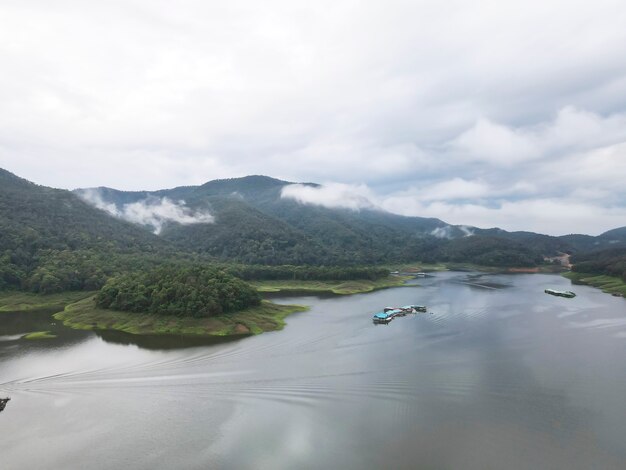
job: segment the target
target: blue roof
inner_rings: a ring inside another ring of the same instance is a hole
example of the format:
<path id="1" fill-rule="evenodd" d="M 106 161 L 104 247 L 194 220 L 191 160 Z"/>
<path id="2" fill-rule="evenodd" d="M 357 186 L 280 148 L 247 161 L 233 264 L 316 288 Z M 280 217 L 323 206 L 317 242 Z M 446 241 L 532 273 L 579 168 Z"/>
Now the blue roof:
<path id="1" fill-rule="evenodd" d="M 379 318 L 388 318 L 390 315 L 387 313 L 383 312 L 379 312 L 374 315 L 374 317 Z"/>

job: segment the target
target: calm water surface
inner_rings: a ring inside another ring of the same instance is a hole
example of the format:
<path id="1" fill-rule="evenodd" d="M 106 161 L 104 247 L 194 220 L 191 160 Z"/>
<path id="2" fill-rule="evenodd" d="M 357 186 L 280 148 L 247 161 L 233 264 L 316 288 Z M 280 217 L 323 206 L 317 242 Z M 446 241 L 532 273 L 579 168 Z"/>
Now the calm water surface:
<path id="1" fill-rule="evenodd" d="M 312 310 L 290 316 L 285 330 L 227 343 L 192 343 L 181 338 L 133 340 L 133 336 L 74 331 L 52 324 L 49 314 L 0 314 L 0 397 L 7 395 L 13 399 L 0 415 L 0 468 L 5 469 L 208 469 L 378 469 L 625 469 L 626 461 L 626 301 L 585 286 L 573 286 L 579 296 L 570 300 L 543 294 L 543 288 L 573 289 L 568 280 L 550 275 L 474 275 L 466 273 L 443 273 L 418 281 L 419 286 L 397 288 L 354 296 L 279 298 L 279 302 L 311 304 Z M 433 313 L 399 317 L 388 325 L 372 325 L 371 316 L 385 305 L 426 304 Z M 52 329 L 59 335 L 55 340 L 23 341 L 19 336 L 29 331 Z"/>

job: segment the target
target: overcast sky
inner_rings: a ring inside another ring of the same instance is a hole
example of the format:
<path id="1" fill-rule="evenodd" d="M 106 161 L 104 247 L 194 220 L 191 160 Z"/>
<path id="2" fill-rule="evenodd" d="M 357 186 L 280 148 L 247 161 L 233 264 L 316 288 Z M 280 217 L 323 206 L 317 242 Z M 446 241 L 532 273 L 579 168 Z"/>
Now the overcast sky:
<path id="1" fill-rule="evenodd" d="M 63 188 L 106 186 L 129 190 L 154 189 L 201 183 L 213 179 L 260 173 L 296 182 L 309 181 L 329 184 L 324 193 L 304 194 L 303 199 L 358 208 L 370 203 L 401 214 L 437 217 L 451 223 L 558 234 L 577 232 L 594 234 L 626 224 L 626 4 L 623 0 L 461 1 L 256 1 L 160 0 L 56 1 L 3 0 L 0 4 L 0 166 L 36 183 Z"/>

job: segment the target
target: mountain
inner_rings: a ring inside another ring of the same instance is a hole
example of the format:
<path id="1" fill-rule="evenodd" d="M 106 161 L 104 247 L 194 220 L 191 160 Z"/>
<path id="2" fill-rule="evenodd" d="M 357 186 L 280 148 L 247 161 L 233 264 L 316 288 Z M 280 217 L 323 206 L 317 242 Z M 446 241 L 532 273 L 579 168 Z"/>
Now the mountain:
<path id="1" fill-rule="evenodd" d="M 101 257 L 115 253 L 130 255 L 140 253 L 161 253 L 168 250 L 168 242 L 126 221 L 111 216 L 91 206 L 69 191 L 39 186 L 0 169 L 0 288 L 10 286 L 31 288 L 35 290 L 57 290 L 64 281 L 59 276 L 61 271 L 69 275 L 72 270 L 78 273 L 80 266 L 87 266 L 96 256 Z M 95 267 L 79 275 L 74 273 L 73 287 L 83 288 L 85 282 L 92 282 L 95 286 L 103 281 L 105 274 Z"/>
<path id="2" fill-rule="evenodd" d="M 436 218 L 406 217 L 384 211 L 365 201 L 360 201 L 359 210 L 337 207 L 327 207 L 322 203 L 303 203 L 285 195 L 285 188 L 295 183 L 264 176 L 255 176 L 210 181 L 200 186 L 189 186 L 157 191 L 125 192 L 107 188 L 78 189 L 77 194 L 98 207 L 151 228 L 180 249 L 203 253 L 219 259 L 251 264 L 277 265 L 281 264 L 356 265 L 414 261 L 452 261 L 526 266 L 541 262 L 543 254 L 552 254 L 570 247 L 557 238 L 526 232 L 509 233 L 499 229 L 482 230 L 471 227 L 450 225 Z M 304 183 L 299 188 L 321 189 L 320 184 Z M 212 215 L 209 222 L 201 223 L 198 214 Z"/>
<path id="3" fill-rule="evenodd" d="M 256 264 L 373 264 L 382 262 L 415 260 L 424 253 L 435 249 L 442 241 L 435 236 L 463 236 L 463 230 L 436 219 L 395 215 L 372 207 L 358 210 L 325 207 L 321 205 L 305 204 L 283 196 L 283 189 L 292 183 L 264 176 L 255 176 L 211 181 L 199 186 L 190 186 L 150 192 L 126 192 L 105 188 L 80 189 L 75 192 L 96 206 L 132 220 L 139 206 L 152 214 L 160 212 L 160 206 L 175 204 L 180 214 L 187 214 L 188 219 L 173 216 L 157 222 L 159 234 L 180 248 L 210 255 L 221 259 Z M 213 219 L 210 223 L 194 223 L 194 214 L 210 213 Z M 315 183 L 305 183 L 308 187 L 319 188 Z M 138 222 L 147 222 L 149 217 Z"/>
<path id="4" fill-rule="evenodd" d="M 67 289 L 98 289 L 112 274 L 148 269 L 166 262 L 178 263 L 215 261 L 253 265 L 355 266 L 402 262 L 463 262 L 499 266 L 531 266 L 542 262 L 543 257 L 561 252 L 581 254 L 605 248 L 626 247 L 626 228 L 611 230 L 597 237 L 578 235 L 555 237 L 529 232 L 519 232 L 450 225 L 439 219 L 401 216 L 382 211 L 366 201 L 358 201 L 358 209 L 327 207 L 322 199 L 316 205 L 284 196 L 285 188 L 294 183 L 263 176 L 255 176 L 211 181 L 199 186 L 187 186 L 155 191 L 121 191 L 109 188 L 80 189 L 73 192 L 39 186 L 0 169 L 0 287 L 19 287 L 41 292 L 50 292 Z M 306 183 L 296 187 L 315 191 L 324 188 L 314 183 Z"/>

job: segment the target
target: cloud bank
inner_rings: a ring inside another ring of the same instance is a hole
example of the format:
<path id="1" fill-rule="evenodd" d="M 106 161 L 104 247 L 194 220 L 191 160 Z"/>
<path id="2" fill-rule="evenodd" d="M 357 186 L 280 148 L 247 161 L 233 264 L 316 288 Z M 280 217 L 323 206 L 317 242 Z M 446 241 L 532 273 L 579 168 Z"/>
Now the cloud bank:
<path id="1" fill-rule="evenodd" d="M 142 200 L 117 207 L 114 203 L 106 203 L 98 189 L 84 189 L 77 193 L 82 199 L 100 209 L 105 211 L 114 216 L 140 225 L 144 225 L 152 227 L 155 234 L 159 234 L 165 225 L 170 222 L 186 225 L 202 223 L 214 223 L 214 218 L 208 211 L 194 211 L 185 206 L 185 201 L 174 202 L 166 197 L 160 198 L 152 196 Z"/>
<path id="2" fill-rule="evenodd" d="M 342 209 L 347 209 L 355 211 L 363 209 L 374 209 L 377 207 L 367 198 L 372 196 L 371 191 L 364 185 L 352 185 L 337 183 L 329 183 L 322 186 L 313 186 L 301 184 L 293 184 L 282 187 L 281 197 L 287 199 L 292 199 L 300 203 L 305 204 L 317 205 L 329 208 Z"/>
<path id="3" fill-rule="evenodd" d="M 407 2 L 399 0 L 360 2 L 341 0 L 300 3 L 283 0 L 216 2 L 189 0 L 174 10 L 166 1 L 86 2 L 29 0 L 0 4 L 0 59 L 6 72 L 0 78 L 0 166 L 37 183 L 64 188 L 105 186 L 128 190 L 166 188 L 252 174 L 265 174 L 291 181 L 327 181 L 370 188 L 365 198 L 396 212 L 438 217 L 455 223 L 520 228 L 524 224 L 547 233 L 590 232 L 610 224 L 624 225 L 626 161 L 626 4 L 621 0 L 527 2 L 522 0 L 465 2 L 460 0 Z M 303 202 L 315 200 L 330 204 L 348 200 L 345 195 L 291 190 Z M 556 220 L 545 216 L 539 207 L 559 208 Z M 598 215 L 596 219 L 579 214 L 581 206 Z M 513 216 L 528 208 L 523 221 Z M 346 208 L 360 207 L 360 201 L 350 201 Z"/>

